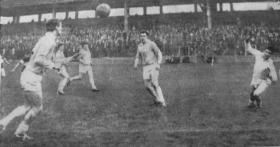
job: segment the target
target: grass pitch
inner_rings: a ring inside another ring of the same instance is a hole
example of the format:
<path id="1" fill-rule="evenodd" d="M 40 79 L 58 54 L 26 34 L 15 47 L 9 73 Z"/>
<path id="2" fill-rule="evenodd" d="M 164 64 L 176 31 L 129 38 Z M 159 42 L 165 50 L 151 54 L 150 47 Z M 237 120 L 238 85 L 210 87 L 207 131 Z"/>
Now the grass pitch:
<path id="1" fill-rule="evenodd" d="M 113 146 L 151 146 L 156 147 L 171 146 L 265 146 L 280 145 L 280 106 L 280 82 L 270 87 L 263 96 L 263 109 L 256 111 L 246 109 L 250 90 L 250 84 L 253 67 L 253 63 L 234 63 L 218 64 L 213 67 L 206 64 L 192 64 L 162 65 L 160 72 L 160 84 L 168 104 L 167 108 L 158 108 L 151 105 L 153 99 L 144 88 L 141 69 L 134 70 L 132 63 L 114 62 L 110 63 L 99 63 L 93 67 L 96 84 L 101 91 L 97 93 L 91 92 L 87 76 L 81 81 L 74 82 L 64 90 L 67 95 L 61 96 L 55 95 L 59 79 L 59 75 L 52 71 L 48 71 L 43 81 L 44 110 L 34 122 L 30 130 L 30 135 L 36 138 L 32 141 L 23 142 L 15 138 L 13 134 L 20 119 L 15 120 L 0 137 L 0 146 Z M 23 102 L 22 92 L 19 83 L 20 70 L 14 73 L 8 73 L 2 84 L 3 88 L 2 95 L 2 117 Z M 71 76 L 78 73 L 78 65 L 72 64 L 68 70 Z M 280 64 L 276 63 L 276 67 L 280 68 Z M 7 71 L 13 67 L 7 66 Z"/>

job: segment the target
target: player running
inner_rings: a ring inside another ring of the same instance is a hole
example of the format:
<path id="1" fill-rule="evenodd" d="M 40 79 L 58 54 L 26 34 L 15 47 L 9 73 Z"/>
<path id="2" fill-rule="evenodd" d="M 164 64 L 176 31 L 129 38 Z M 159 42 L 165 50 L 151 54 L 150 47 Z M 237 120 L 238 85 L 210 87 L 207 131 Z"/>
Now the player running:
<path id="1" fill-rule="evenodd" d="M 89 79 L 89 83 L 90 81 L 91 87 L 93 92 L 97 92 L 99 91 L 96 86 L 95 83 L 92 68 L 92 62 L 91 53 L 89 49 L 88 43 L 86 42 L 81 42 L 80 44 L 79 57 L 78 55 L 77 59 L 79 62 L 79 74 L 73 77 L 71 77 L 69 83 L 75 80 L 81 80 L 84 74 L 88 73 Z"/>
<path id="2" fill-rule="evenodd" d="M 62 78 L 60 82 L 59 83 L 57 93 L 60 95 L 64 95 L 64 89 L 67 84 L 67 83 L 70 79 L 70 77 L 67 71 L 67 64 L 75 58 L 78 54 L 76 54 L 70 57 L 65 57 L 64 52 L 65 47 L 64 44 L 61 43 L 57 45 L 57 49 L 55 51 L 54 56 L 53 58 L 57 68 L 58 66 L 60 70 L 58 73 Z"/>
<path id="3" fill-rule="evenodd" d="M 160 65 L 162 61 L 162 54 L 160 50 L 157 46 L 156 43 L 148 39 L 148 32 L 143 30 L 140 34 L 141 43 L 138 46 L 138 47 L 134 64 L 134 68 L 137 69 L 139 61 L 140 59 L 143 66 L 143 78 L 146 89 L 150 92 L 150 94 L 156 98 L 155 103 L 155 105 L 160 105 L 165 107 L 166 103 L 162 93 L 161 87 L 159 85 L 158 80 Z"/>
<path id="4" fill-rule="evenodd" d="M 32 139 L 32 137 L 28 136 L 27 133 L 29 129 L 30 124 L 41 111 L 43 107 L 42 102 L 43 99 L 42 94 L 42 88 L 41 83 L 45 69 L 50 69 L 59 70 L 52 61 L 51 58 L 53 55 L 53 50 L 56 45 L 56 40 L 57 36 L 61 33 L 62 29 L 62 23 L 55 19 L 52 19 L 46 23 L 46 29 L 47 31 L 45 35 L 39 39 L 32 51 L 33 51 L 30 60 L 26 66 L 23 72 L 21 73 L 20 82 L 24 90 L 25 103 L 22 105 L 17 107 L 10 113 L 0 121 L 0 132 L 4 131 L 9 123 L 15 118 L 24 115 L 24 117 L 15 132 L 16 137 L 20 137 L 24 140 Z"/>
<path id="5" fill-rule="evenodd" d="M 278 80 L 277 75 L 273 61 L 270 56 L 271 56 L 271 49 L 266 49 L 262 52 L 252 47 L 250 42 L 251 41 L 247 40 L 245 42 L 247 51 L 251 53 L 255 58 L 255 62 L 253 72 L 252 80 L 250 86 L 251 84 L 252 89 L 250 95 L 248 107 L 251 108 L 260 108 L 262 103 L 261 100 L 260 96 L 268 87 L 272 82 L 276 82 Z"/>

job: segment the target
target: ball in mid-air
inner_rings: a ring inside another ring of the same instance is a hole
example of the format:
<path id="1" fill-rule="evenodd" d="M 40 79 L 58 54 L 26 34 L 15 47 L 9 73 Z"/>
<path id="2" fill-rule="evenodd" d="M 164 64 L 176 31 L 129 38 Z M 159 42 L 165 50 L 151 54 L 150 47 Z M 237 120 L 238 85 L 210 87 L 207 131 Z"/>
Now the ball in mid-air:
<path id="1" fill-rule="evenodd" d="M 108 17 L 109 16 L 111 11 L 111 7 L 107 4 L 105 3 L 101 3 L 103 4 L 99 4 L 96 8 L 96 15 L 100 17 Z"/>

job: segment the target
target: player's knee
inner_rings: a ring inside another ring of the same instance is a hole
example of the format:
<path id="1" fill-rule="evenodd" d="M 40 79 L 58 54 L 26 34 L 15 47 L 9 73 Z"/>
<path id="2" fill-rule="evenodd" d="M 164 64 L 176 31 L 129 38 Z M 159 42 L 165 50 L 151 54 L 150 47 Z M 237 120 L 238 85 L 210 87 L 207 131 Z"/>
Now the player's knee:
<path id="1" fill-rule="evenodd" d="M 155 81 L 151 83 L 153 84 L 152 85 L 156 88 L 157 88 L 159 87 L 159 83 Z"/>
<path id="2" fill-rule="evenodd" d="M 32 108 L 31 108 L 25 116 L 24 119 L 26 122 L 30 123 L 33 119 L 35 117 L 41 112 L 40 108 L 36 108 L 34 107 Z"/>
<path id="3" fill-rule="evenodd" d="M 83 77 L 79 75 L 73 78 L 70 79 L 72 80 L 81 80 L 82 78 Z"/>
<path id="4" fill-rule="evenodd" d="M 150 88 L 151 86 L 151 85 L 150 81 L 146 80 L 144 80 L 144 85 L 146 88 Z"/>
<path id="5" fill-rule="evenodd" d="M 39 114 L 41 111 L 42 113 L 42 106 L 37 106 L 39 107 L 33 107 L 32 110 L 33 116 L 35 116 Z"/>
<path id="6" fill-rule="evenodd" d="M 27 105 L 22 105 L 24 106 L 19 106 L 18 109 L 19 111 L 24 112 L 30 109 L 31 109 L 31 107 Z"/>

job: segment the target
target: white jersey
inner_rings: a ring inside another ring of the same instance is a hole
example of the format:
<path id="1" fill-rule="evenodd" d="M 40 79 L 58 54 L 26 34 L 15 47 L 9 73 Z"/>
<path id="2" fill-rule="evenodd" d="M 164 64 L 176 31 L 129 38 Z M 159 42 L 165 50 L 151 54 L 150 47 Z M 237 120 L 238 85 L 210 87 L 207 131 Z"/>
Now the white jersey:
<path id="1" fill-rule="evenodd" d="M 46 68 L 48 68 L 50 69 L 54 67 L 54 63 L 52 61 L 53 51 L 56 44 L 55 40 L 56 38 L 53 33 L 47 32 L 36 44 L 32 51 L 34 52 L 30 58 L 30 60 L 27 65 L 26 70 L 28 70 L 34 72 L 35 74 L 39 74 L 42 75 Z"/>
<path id="2" fill-rule="evenodd" d="M 140 43 L 138 46 L 136 58 L 141 59 L 141 61 L 143 65 L 160 64 L 162 60 L 162 54 L 160 50 L 156 44 L 152 41 L 147 41 L 149 42 L 144 43 L 146 44 Z"/>
<path id="3" fill-rule="evenodd" d="M 54 54 L 54 55 L 53 59 L 55 63 L 56 68 L 57 67 L 61 67 L 62 65 L 66 65 L 65 64 L 66 59 L 63 51 L 59 50 Z"/>
<path id="4" fill-rule="evenodd" d="M 277 76 L 273 62 L 273 60 L 272 59 L 264 60 L 263 56 L 265 54 L 258 50 L 253 48 L 249 48 L 248 51 L 255 56 L 255 62 L 254 66 L 252 79 L 251 84 L 252 85 L 259 84 L 260 82 L 261 81 L 265 79 L 262 79 L 263 74 L 264 70 L 269 69 L 270 71 L 270 73 L 269 73 L 273 81 L 277 81 Z M 270 81 L 267 81 L 270 85 L 271 81 L 272 80 L 268 80 Z"/>
<path id="5" fill-rule="evenodd" d="M 79 60 L 81 64 L 86 65 L 90 65 L 91 63 L 91 54 L 89 50 L 81 49 L 79 52 L 80 56 L 79 57 L 80 59 Z"/>
<path id="6" fill-rule="evenodd" d="M 21 75 L 20 82 L 24 90 L 37 92 L 36 93 L 41 96 L 42 94 L 42 89 L 41 84 L 43 72 L 48 68 L 51 69 L 54 67 L 54 63 L 51 61 L 52 53 L 53 55 L 53 50 L 56 44 L 55 42 L 55 38 L 54 34 L 50 33 L 46 33 L 43 37 L 39 39 L 39 40 L 33 49 L 33 53 L 30 59 Z"/>

